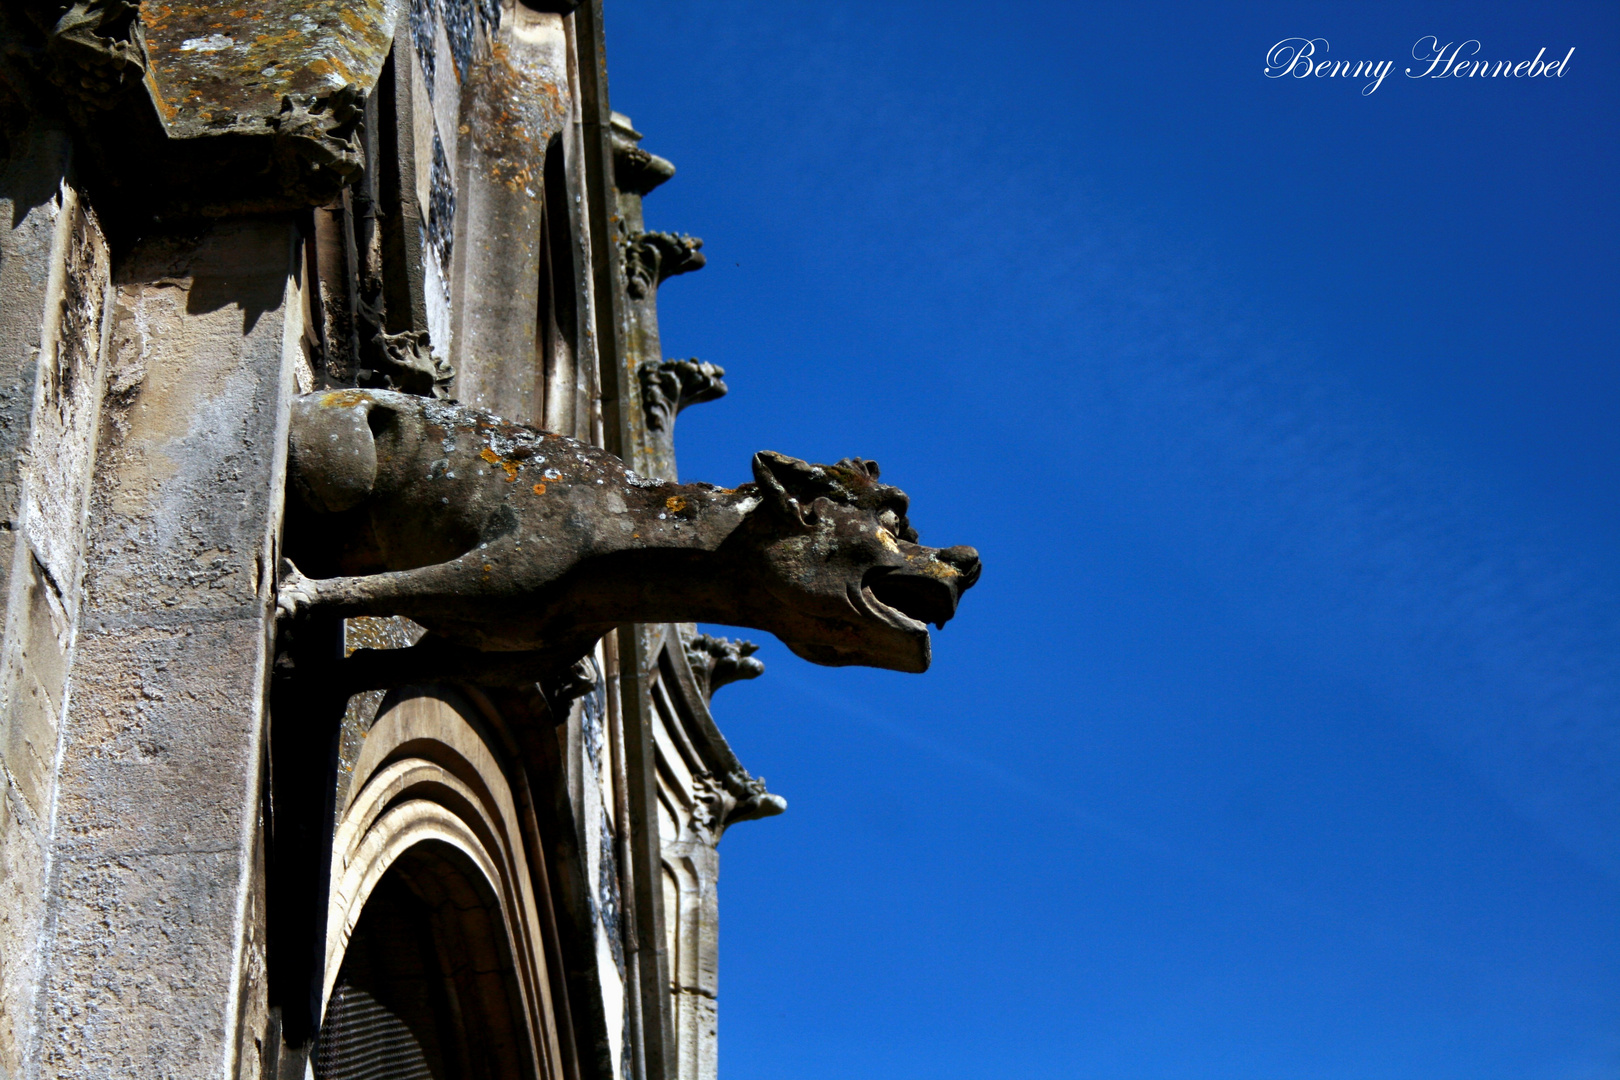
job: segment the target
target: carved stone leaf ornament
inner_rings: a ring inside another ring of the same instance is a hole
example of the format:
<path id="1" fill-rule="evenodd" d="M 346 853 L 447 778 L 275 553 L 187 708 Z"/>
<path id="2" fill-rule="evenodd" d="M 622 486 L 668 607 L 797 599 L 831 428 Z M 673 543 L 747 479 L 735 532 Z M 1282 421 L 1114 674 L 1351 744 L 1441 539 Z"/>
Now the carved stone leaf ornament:
<path id="1" fill-rule="evenodd" d="M 615 112 L 610 130 L 610 138 L 614 160 L 614 183 L 621 193 L 642 197 L 675 176 L 676 168 L 673 163 L 640 147 L 639 142 L 643 136 L 631 126 L 628 118 Z"/>
<path id="2" fill-rule="evenodd" d="M 718 365 L 700 361 L 696 357 L 686 360 L 647 361 L 638 370 L 644 412 L 649 430 L 656 433 L 672 430 L 674 418 L 687 406 L 718 400 L 729 391 L 722 379 L 726 371 Z"/>
<path id="3" fill-rule="evenodd" d="M 710 846 L 717 845 L 725 830 L 733 824 L 780 815 L 786 811 L 786 799 L 767 790 L 764 778 L 744 774 L 731 776 L 727 784 L 706 771 L 694 777 L 693 786 L 694 798 L 689 825 L 696 840 Z"/>
<path id="4" fill-rule="evenodd" d="M 58 18 L 47 40 L 47 54 L 52 62 L 50 79 L 81 105 L 99 109 L 109 107 L 119 94 L 140 82 L 147 69 L 145 36 L 137 5 L 123 0 L 78 0 Z"/>
<path id="5" fill-rule="evenodd" d="M 356 372 L 357 380 L 363 387 L 396 390 L 406 393 L 443 399 L 450 398 L 449 386 L 455 375 L 454 367 L 432 352 L 428 331 L 406 331 L 390 335 L 376 325 L 363 350 L 363 358 L 371 365 Z"/>
<path id="6" fill-rule="evenodd" d="M 639 195 L 645 195 L 674 176 L 676 169 L 668 160 L 632 144 L 618 145 L 616 139 L 615 152 L 615 183 L 619 190 Z"/>
<path id="7" fill-rule="evenodd" d="M 357 130 L 363 115 L 363 94 L 354 86 L 346 84 L 329 95 L 302 99 L 286 96 L 277 115 L 265 121 L 275 133 L 273 156 L 283 190 L 317 198 L 329 183 L 324 173 L 336 177 L 341 182 L 348 182 L 358 174 L 363 164 Z"/>
<path id="8" fill-rule="evenodd" d="M 691 236 L 666 232 L 641 232 L 630 237 L 625 246 L 625 267 L 627 291 L 633 299 L 646 299 L 668 278 L 703 268 L 707 261 L 701 252 L 702 240 Z"/>
<path id="9" fill-rule="evenodd" d="M 709 699 L 722 686 L 759 677 L 765 671 L 763 662 L 753 657 L 759 646 L 750 641 L 721 638 L 705 634 L 699 634 L 683 644 L 690 665 Z"/>

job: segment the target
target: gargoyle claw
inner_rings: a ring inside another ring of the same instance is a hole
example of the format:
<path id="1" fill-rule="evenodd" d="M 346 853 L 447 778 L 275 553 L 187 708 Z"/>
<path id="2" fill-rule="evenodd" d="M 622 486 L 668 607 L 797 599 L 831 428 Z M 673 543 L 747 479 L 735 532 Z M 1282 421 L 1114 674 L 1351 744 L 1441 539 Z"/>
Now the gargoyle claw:
<path id="1" fill-rule="evenodd" d="M 315 583 L 300 572 L 290 559 L 283 558 L 280 563 L 280 574 L 277 586 L 277 618 L 295 618 L 310 606 L 316 598 L 317 590 Z"/>

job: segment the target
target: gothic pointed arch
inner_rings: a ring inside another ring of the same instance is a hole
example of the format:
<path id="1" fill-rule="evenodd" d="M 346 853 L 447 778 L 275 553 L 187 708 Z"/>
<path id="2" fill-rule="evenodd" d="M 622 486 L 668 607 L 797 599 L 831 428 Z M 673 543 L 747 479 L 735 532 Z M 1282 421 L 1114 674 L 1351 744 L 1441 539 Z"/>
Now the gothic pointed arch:
<path id="1" fill-rule="evenodd" d="M 474 701 L 452 689 L 414 688 L 385 701 L 364 739 L 336 813 L 321 994 L 324 1018 L 314 1064 L 320 1080 L 354 1080 L 375 1075 L 559 1078 L 566 1076 L 547 960 L 544 871 L 530 863 L 532 819 L 527 819 L 507 773 L 498 738 Z"/>

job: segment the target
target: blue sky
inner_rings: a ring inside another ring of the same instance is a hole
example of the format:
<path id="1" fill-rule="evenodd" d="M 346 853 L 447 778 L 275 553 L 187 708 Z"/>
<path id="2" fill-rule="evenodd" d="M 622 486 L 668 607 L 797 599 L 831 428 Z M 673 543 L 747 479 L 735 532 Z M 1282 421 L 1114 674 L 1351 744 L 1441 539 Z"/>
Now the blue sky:
<path id="1" fill-rule="evenodd" d="M 739 483 L 761 447 L 818 460 L 870 456 L 910 495 L 924 543 L 977 545 L 987 567 L 922 677 L 808 665 L 766 640 L 767 675 L 720 692 L 715 711 L 742 759 L 791 802 L 787 816 L 737 827 L 722 844 L 721 1070 L 731 1078 L 1065 1078 L 1592 1080 L 1620 1077 L 1620 232 L 1620 10 L 1610 4 L 867 4 L 608 1 L 611 100 L 680 171 L 647 200 L 648 226 L 702 235 L 710 266 L 661 290 L 664 351 L 725 365 L 732 395 L 682 415 L 676 436 L 684 478 Z M 1408 80 L 1413 44 L 1430 34 L 1512 60 L 1576 50 L 1562 79 Z M 1343 80 L 1266 79 L 1266 49 L 1290 35 L 1326 38 L 1332 57 L 1396 61 L 1375 94 Z"/>

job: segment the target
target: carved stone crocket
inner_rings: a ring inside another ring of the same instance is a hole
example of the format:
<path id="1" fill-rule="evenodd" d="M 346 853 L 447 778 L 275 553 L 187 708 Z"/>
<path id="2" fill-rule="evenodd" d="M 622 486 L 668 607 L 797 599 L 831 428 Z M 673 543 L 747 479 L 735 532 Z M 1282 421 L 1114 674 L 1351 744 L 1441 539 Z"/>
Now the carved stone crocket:
<path id="1" fill-rule="evenodd" d="M 931 662 L 928 622 L 942 627 L 981 572 L 974 549 L 922 547 L 906 518 L 907 496 L 879 480 L 877 464 L 855 458 L 820 466 L 768 451 L 754 455 L 754 481 L 734 489 L 643 479 L 604 450 L 459 404 L 382 390 L 336 390 L 305 395 L 294 402 L 289 451 L 288 554 L 316 578 L 285 562 L 277 602 L 288 615 L 309 609 L 336 615 L 404 615 L 431 631 L 421 646 L 366 658 L 377 669 L 357 678 L 377 684 L 456 675 L 486 681 L 524 681 L 577 660 L 609 629 L 625 623 L 704 622 L 750 627 L 773 633 L 798 655 L 814 662 L 922 672 Z"/>

